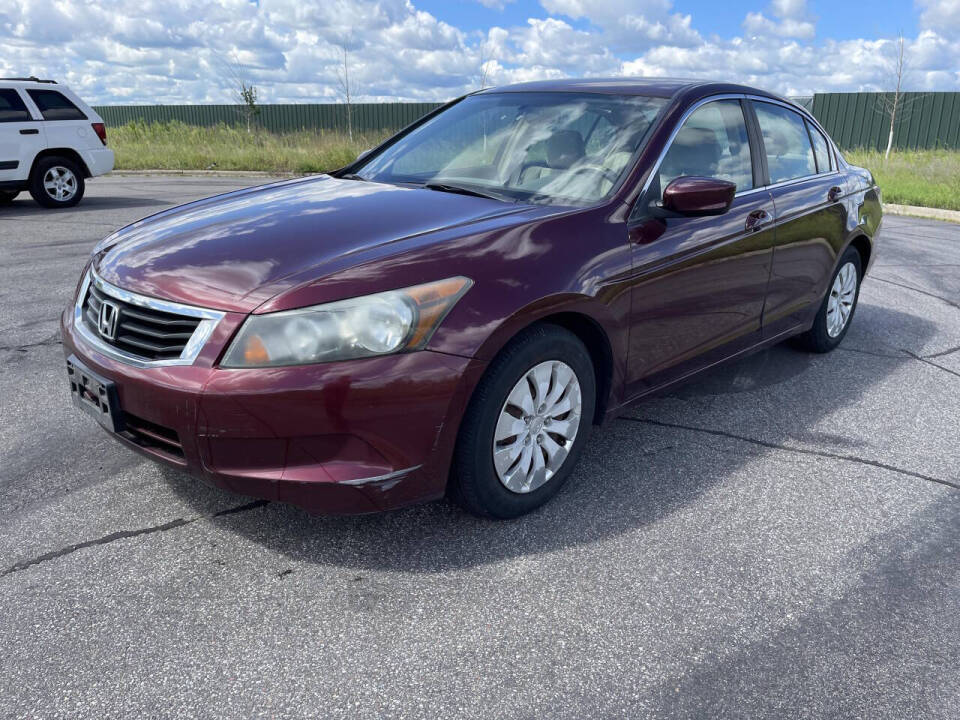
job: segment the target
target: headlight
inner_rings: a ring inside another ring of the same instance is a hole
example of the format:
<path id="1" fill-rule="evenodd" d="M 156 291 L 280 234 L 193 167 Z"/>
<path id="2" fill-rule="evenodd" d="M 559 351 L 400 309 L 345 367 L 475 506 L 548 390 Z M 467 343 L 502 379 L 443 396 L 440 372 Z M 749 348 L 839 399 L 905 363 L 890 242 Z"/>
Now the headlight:
<path id="1" fill-rule="evenodd" d="M 221 366 L 230 368 L 284 366 L 327 362 L 395 353 L 424 347 L 447 313 L 472 285 L 472 281 L 464 277 L 455 277 L 431 283 L 296 310 L 249 316 L 224 356 Z"/>

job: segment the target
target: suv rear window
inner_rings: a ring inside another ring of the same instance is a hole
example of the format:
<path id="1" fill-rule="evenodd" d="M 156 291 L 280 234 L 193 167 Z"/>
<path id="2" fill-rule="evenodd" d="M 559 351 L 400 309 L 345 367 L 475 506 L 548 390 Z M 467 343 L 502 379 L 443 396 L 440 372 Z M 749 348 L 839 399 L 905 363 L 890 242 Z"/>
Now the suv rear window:
<path id="1" fill-rule="evenodd" d="M 50 90 L 37 90 L 31 89 L 26 91 L 36 104 L 45 120 L 83 120 L 87 119 L 86 115 L 75 106 L 72 102 L 59 92 Z"/>
<path id="2" fill-rule="evenodd" d="M 19 122 L 32 120 L 30 114 L 17 91 L 12 89 L 0 89 L 0 122 Z"/>

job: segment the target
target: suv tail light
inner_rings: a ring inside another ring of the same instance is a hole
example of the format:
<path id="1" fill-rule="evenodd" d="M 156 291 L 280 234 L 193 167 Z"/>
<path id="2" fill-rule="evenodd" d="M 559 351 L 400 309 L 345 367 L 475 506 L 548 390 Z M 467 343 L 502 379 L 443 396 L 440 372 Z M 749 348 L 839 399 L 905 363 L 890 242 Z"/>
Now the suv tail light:
<path id="1" fill-rule="evenodd" d="M 104 146 L 108 145 L 107 144 L 107 139 L 106 128 L 104 123 L 92 123 L 92 127 L 94 131 L 101 141 Z"/>

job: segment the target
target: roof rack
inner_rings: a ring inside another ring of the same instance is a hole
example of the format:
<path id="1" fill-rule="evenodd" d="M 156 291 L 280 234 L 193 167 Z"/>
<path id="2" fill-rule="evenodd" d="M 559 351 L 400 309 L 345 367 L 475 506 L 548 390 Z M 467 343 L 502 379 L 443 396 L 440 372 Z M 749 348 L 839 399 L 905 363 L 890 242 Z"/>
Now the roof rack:
<path id="1" fill-rule="evenodd" d="M 53 80 L 45 79 L 41 79 L 35 76 L 28 77 L 0 77 L 0 81 L 9 81 L 32 82 L 52 84 L 57 84 L 57 81 Z"/>

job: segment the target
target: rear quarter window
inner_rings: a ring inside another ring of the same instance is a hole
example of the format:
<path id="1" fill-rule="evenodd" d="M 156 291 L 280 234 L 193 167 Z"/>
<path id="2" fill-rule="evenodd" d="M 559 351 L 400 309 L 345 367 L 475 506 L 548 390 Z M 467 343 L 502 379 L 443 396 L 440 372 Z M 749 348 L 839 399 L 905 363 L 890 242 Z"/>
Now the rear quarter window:
<path id="1" fill-rule="evenodd" d="M 828 145 L 824 136 L 811 124 L 807 121 L 807 125 L 813 145 L 818 171 L 820 173 L 826 173 L 833 169 Z"/>
<path id="2" fill-rule="evenodd" d="M 18 122 L 29 121 L 32 119 L 22 99 L 17 91 L 13 89 L 0 89 L 0 122 Z"/>
<path id="3" fill-rule="evenodd" d="M 86 115 L 61 93 L 53 90 L 36 90 L 32 89 L 27 91 L 31 98 L 39 109 L 44 120 L 87 120 Z"/>

